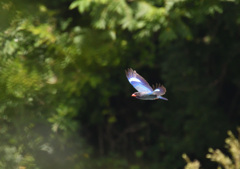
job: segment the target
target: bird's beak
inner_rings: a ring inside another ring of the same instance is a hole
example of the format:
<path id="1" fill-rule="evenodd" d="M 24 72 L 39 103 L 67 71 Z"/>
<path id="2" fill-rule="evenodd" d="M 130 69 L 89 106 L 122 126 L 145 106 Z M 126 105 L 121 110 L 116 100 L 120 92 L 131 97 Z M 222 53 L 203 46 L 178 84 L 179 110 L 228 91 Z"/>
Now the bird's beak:
<path id="1" fill-rule="evenodd" d="M 135 97 L 136 97 L 136 94 L 133 94 L 130 96 Z"/>

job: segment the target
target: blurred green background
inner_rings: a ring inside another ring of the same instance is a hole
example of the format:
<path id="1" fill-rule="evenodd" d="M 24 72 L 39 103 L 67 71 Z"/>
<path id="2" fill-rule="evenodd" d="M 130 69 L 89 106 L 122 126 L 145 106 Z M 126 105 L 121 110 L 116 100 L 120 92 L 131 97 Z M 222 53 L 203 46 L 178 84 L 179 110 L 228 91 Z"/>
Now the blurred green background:
<path id="1" fill-rule="evenodd" d="M 174 169 L 187 168 L 184 158 L 188 163 L 195 158 L 199 160 L 202 168 L 216 168 L 225 165 L 212 162 L 205 157 L 211 147 L 210 152 L 219 147 L 224 153 L 229 154 L 224 147 L 228 129 L 233 131 L 233 136 L 237 134 L 236 129 L 240 122 L 240 0 L 78 0 L 5 0 L 0 2 L 0 163 L 0 168 L 5 169 Z M 144 101 L 130 97 L 135 90 L 126 79 L 124 71 L 128 68 L 133 68 L 151 84 L 162 83 L 167 89 L 166 96 L 170 100 Z M 238 169 L 240 161 L 237 157 L 229 160 L 237 164 L 230 169 Z M 235 137 L 236 151 L 240 153 L 240 147 Z M 226 141 L 231 149 L 232 142 Z"/>

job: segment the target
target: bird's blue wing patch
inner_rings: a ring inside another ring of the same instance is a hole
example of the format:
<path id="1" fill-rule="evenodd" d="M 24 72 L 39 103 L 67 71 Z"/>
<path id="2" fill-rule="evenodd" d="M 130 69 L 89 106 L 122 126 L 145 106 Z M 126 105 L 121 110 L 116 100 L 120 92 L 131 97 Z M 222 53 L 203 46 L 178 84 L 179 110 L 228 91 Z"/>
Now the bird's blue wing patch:
<path id="1" fill-rule="evenodd" d="M 126 75 L 128 79 L 128 80 L 133 87 L 139 92 L 144 92 L 149 93 L 153 91 L 152 87 L 151 87 L 145 79 L 138 74 L 134 70 L 130 68 L 130 70 L 129 68 L 126 72 Z"/>

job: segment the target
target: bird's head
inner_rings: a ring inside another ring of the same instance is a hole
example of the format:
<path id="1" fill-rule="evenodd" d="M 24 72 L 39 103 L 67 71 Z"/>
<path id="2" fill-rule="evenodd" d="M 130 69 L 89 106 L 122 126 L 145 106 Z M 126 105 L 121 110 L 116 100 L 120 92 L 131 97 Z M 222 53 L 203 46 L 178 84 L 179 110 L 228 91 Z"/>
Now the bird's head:
<path id="1" fill-rule="evenodd" d="M 136 92 L 134 93 L 130 96 L 138 98 L 142 96 L 142 93 L 140 92 Z"/>

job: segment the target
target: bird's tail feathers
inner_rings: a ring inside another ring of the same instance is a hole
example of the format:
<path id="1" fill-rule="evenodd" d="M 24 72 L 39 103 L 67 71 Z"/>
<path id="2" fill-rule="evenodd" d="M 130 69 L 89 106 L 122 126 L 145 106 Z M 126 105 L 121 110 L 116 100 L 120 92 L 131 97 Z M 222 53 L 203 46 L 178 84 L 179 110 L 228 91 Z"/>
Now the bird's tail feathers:
<path id="1" fill-rule="evenodd" d="M 164 97 L 160 96 L 159 95 L 159 99 L 160 99 L 168 101 L 168 99 Z"/>

